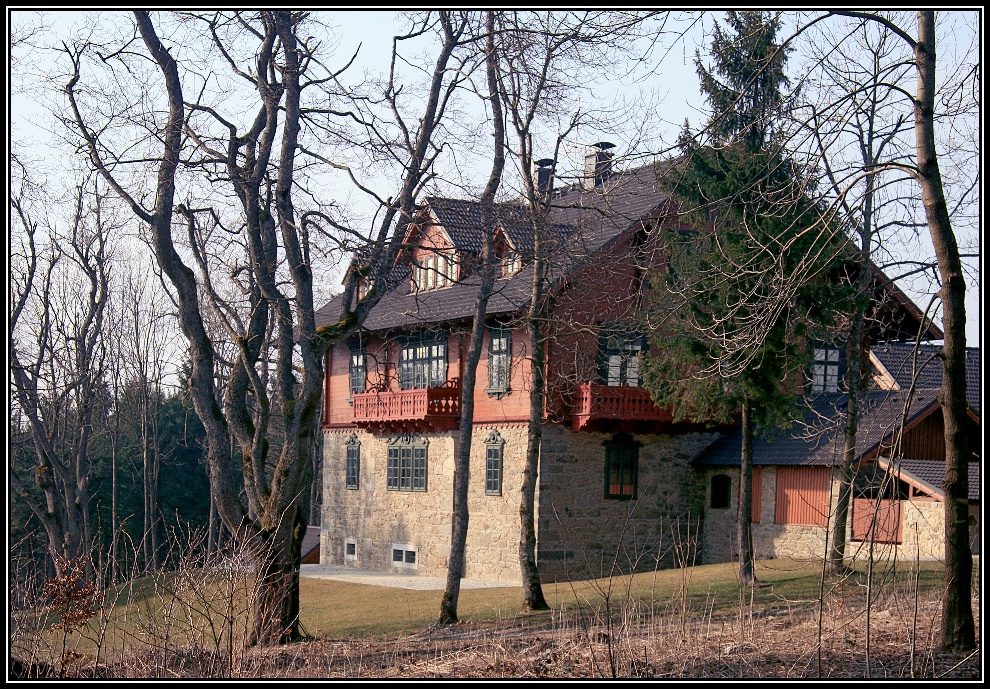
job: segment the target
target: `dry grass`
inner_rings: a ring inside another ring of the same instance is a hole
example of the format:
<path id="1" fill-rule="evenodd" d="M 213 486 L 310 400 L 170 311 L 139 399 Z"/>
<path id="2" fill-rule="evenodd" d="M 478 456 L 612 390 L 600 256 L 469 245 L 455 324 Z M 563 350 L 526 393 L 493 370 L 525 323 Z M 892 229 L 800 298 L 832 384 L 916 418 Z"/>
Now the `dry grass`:
<path id="1" fill-rule="evenodd" d="M 896 571 L 879 568 L 873 575 L 867 616 L 865 575 L 860 571 L 827 586 L 819 606 L 820 565 L 786 560 L 759 562 L 757 575 L 771 586 L 740 592 L 733 565 L 704 566 L 591 581 L 546 585 L 552 612 L 518 615 L 519 588 L 462 590 L 459 611 L 464 622 L 439 630 L 430 630 L 439 609 L 440 591 L 410 591 L 312 579 L 302 580 L 302 624 L 312 640 L 274 649 L 245 648 L 244 610 L 251 597 L 250 577 L 237 569 L 193 569 L 149 579 L 122 590 L 86 626 L 68 634 L 64 652 L 50 618 L 20 613 L 13 645 L 16 657 L 41 663 L 41 670 L 66 676 L 142 677 L 423 678 L 645 677 L 658 678 L 895 678 L 980 677 L 981 658 L 938 654 L 939 570 L 932 564 L 917 572 L 902 563 Z"/>

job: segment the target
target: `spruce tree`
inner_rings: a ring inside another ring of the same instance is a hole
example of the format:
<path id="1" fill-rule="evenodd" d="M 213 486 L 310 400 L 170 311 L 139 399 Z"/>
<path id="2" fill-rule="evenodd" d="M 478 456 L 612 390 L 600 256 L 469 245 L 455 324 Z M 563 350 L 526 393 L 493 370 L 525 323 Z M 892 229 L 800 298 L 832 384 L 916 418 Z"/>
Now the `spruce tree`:
<path id="1" fill-rule="evenodd" d="M 711 72 L 697 59 L 702 89 L 713 111 L 706 131 L 712 143 L 700 146 L 687 127 L 680 137 L 682 157 L 659 182 L 670 197 L 686 230 L 670 233 L 668 271 L 661 279 L 666 285 L 652 306 L 664 325 L 653 333 L 655 355 L 650 359 L 648 383 L 658 404 L 671 409 L 676 420 L 742 422 L 737 537 L 741 584 L 755 584 L 750 526 L 751 520 L 752 445 L 755 429 L 786 425 L 791 418 L 807 361 L 806 341 L 813 330 L 830 320 L 822 305 L 837 302 L 823 297 L 824 275 L 829 259 L 838 254 L 826 221 L 808 192 L 809 180 L 797 164 L 774 149 L 773 121 L 786 99 L 785 52 L 774 43 L 779 22 L 758 12 L 731 12 L 726 19 L 733 35 L 716 28 L 712 45 L 714 66 Z"/>

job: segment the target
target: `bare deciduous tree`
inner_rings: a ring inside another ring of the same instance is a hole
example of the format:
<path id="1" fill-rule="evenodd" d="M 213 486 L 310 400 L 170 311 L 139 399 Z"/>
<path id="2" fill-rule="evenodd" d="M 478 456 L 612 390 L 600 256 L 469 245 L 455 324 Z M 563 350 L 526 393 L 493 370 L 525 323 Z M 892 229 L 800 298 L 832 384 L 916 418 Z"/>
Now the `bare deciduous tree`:
<path id="1" fill-rule="evenodd" d="M 487 90 L 484 97 L 491 108 L 491 121 L 494 129 L 493 160 L 491 171 L 480 198 L 481 250 L 476 271 L 480 278 L 478 293 L 475 299 L 470 336 L 461 388 L 460 438 L 455 459 L 454 478 L 454 496 L 451 547 L 445 591 L 442 599 L 438 624 L 449 624 L 457 621 L 457 606 L 462 575 L 469 520 L 468 503 L 471 446 L 473 437 L 474 399 L 478 369 L 484 340 L 488 302 L 494 288 L 497 271 L 494 247 L 494 236 L 496 227 L 495 198 L 500 186 L 505 165 L 505 127 L 497 81 L 497 50 L 494 12 L 488 11 L 485 16 L 484 33 L 484 62 Z"/>
<path id="2" fill-rule="evenodd" d="M 873 160 L 861 174 L 874 176 L 893 169 L 908 175 L 920 189 L 924 215 L 934 249 L 940 283 L 938 295 L 941 301 L 944 337 L 942 350 L 943 374 L 940 398 L 945 424 L 946 463 L 943 490 L 945 497 L 945 575 L 941 640 L 943 650 L 968 650 L 976 646 L 971 601 L 972 564 L 968 524 L 968 466 L 970 451 L 966 438 L 965 353 L 965 278 L 961 255 L 951 214 L 972 201 L 969 197 L 977 185 L 966 183 L 953 200 L 953 209 L 948 206 L 937 150 L 937 108 L 956 109 L 961 104 L 975 105 L 973 81 L 978 71 L 978 62 L 960 64 L 941 100 L 936 103 L 936 20 L 934 11 L 917 11 L 912 32 L 911 20 L 887 13 L 845 11 L 835 13 L 858 20 L 873 36 L 886 31 L 903 45 L 905 55 L 888 62 L 881 82 L 864 84 L 863 91 L 879 88 L 885 101 L 899 104 L 901 118 L 913 120 L 914 140 L 891 148 L 882 159 Z M 901 77 L 914 75 L 916 88 L 912 89 Z M 803 31 L 822 20 L 819 15 L 798 30 Z M 951 121 L 962 113 L 947 113 L 950 127 L 956 127 Z M 908 75 L 900 68 L 908 64 Z"/>
<path id="3" fill-rule="evenodd" d="M 95 422 L 105 404 L 103 374 L 114 351 L 105 326 L 111 283 L 112 231 L 99 211 L 105 198 L 92 178 L 82 179 L 75 190 L 73 215 L 68 229 L 42 225 L 35 214 L 46 215 L 46 209 L 30 206 L 31 183 L 23 166 L 15 159 L 19 174 L 19 192 L 11 196 L 11 209 L 19 222 L 11 265 L 11 293 L 8 340 L 12 399 L 32 441 L 35 463 L 33 481 L 40 495 L 28 487 L 32 480 L 25 477 L 11 455 L 10 478 L 13 489 L 23 498 L 46 531 L 50 554 L 60 575 L 69 562 L 93 553 L 93 527 L 90 510 L 91 445 Z"/>
<path id="4" fill-rule="evenodd" d="M 306 13 L 267 12 L 182 15 L 172 29 L 189 28 L 195 40 L 206 37 L 205 53 L 229 68 L 231 82 L 248 88 L 231 92 L 256 107 L 253 113 L 231 103 L 232 93 L 208 93 L 220 71 L 198 74 L 192 61 L 180 64 L 164 44 L 149 13 L 136 12 L 135 39 L 102 61 L 140 70 L 132 46 L 138 35 L 154 65 L 168 105 L 164 120 L 155 117 L 145 92 L 125 93 L 133 101 L 104 121 L 87 103 L 82 60 L 99 49 L 92 43 L 66 49 L 74 68 L 66 87 L 71 113 L 68 121 L 80 138 L 92 164 L 149 230 L 156 259 L 174 288 L 180 325 L 189 345 L 191 398 L 206 431 L 211 490 L 221 519 L 254 556 L 259 592 L 253 613 L 252 643 L 273 643 L 298 638 L 299 551 L 309 512 L 307 504 L 323 384 L 323 359 L 328 346 L 350 335 L 385 290 L 373 288 L 359 302 L 354 299 L 358 273 L 350 272 L 339 314 L 330 314 L 328 326 L 316 327 L 312 262 L 321 225 L 351 232 L 319 209 L 297 209 L 296 192 L 305 188 L 300 154 L 324 164 L 333 162 L 316 150 L 329 120 L 351 118 L 369 133 L 369 144 L 397 158 L 402 168 L 397 193 L 385 200 L 370 254 L 372 279 L 378 286 L 385 285 L 424 180 L 441 148 L 430 143 L 461 76 L 447 65 L 465 27 L 449 14 L 427 15 L 409 35 L 397 37 L 396 42 L 435 30 L 441 40 L 421 116 L 413 126 L 397 107 L 401 88 L 390 80 L 382 97 L 401 133 L 397 142 L 382 135 L 375 120 L 362 118 L 361 100 L 351 98 L 352 110 L 338 110 L 325 101 L 341 95 L 321 87 L 336 84 L 339 73 L 323 69 L 315 39 L 301 38 Z M 133 143 L 111 137 L 130 109 L 152 112 L 142 123 L 149 139 L 139 143 L 157 170 L 151 194 L 128 178 Z M 222 390 L 217 386 L 219 332 L 232 346 L 233 358 Z M 226 204 L 221 192 L 198 188 L 184 173 L 189 168 L 215 189 L 225 189 L 234 203 Z M 176 215 L 182 218 L 187 238 L 176 242 Z M 187 101 L 186 82 L 199 85 L 196 99 Z M 175 203 L 179 188 L 191 197 L 186 203 Z M 243 481 L 244 496 L 238 495 L 238 474 Z"/>

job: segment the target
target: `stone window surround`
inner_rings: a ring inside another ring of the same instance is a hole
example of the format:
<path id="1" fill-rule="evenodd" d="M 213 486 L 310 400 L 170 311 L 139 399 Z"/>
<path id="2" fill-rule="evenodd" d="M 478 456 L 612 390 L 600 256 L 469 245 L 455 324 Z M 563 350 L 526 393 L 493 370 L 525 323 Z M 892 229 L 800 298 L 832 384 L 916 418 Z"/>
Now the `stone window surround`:
<path id="1" fill-rule="evenodd" d="M 418 568 L 418 546 L 411 543 L 391 543 L 389 562 L 392 567 L 409 570 L 414 570 Z M 402 553 L 400 561 L 395 559 L 398 552 Z"/>
<path id="2" fill-rule="evenodd" d="M 428 447 L 429 443 L 427 439 L 409 434 L 402 434 L 388 441 L 386 464 L 386 489 L 390 491 L 415 492 L 426 492 L 428 488 Z M 408 473 L 403 475 L 404 466 L 408 468 Z M 408 460 L 408 464 L 404 465 L 404 460 Z"/>
<path id="3" fill-rule="evenodd" d="M 360 449 L 361 443 L 353 432 L 348 439 L 344 442 L 345 452 L 345 489 L 350 490 L 358 490 L 360 486 Z"/>
<path id="4" fill-rule="evenodd" d="M 486 451 L 485 486 L 485 494 L 491 496 L 502 496 L 502 489 L 504 458 L 504 449 L 505 441 L 497 430 L 492 430 L 485 441 Z"/>

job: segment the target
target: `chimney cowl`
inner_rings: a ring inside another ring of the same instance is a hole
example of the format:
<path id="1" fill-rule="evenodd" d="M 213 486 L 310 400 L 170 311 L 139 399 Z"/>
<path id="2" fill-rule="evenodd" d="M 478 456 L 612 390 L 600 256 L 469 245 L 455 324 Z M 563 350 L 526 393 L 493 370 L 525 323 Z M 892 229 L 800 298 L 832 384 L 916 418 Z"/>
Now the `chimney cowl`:
<path id="1" fill-rule="evenodd" d="M 599 186 L 612 175 L 612 165 L 613 153 L 609 150 L 615 147 L 614 143 L 603 141 L 590 145 L 585 156 L 585 186 L 590 189 Z"/>
<path id="2" fill-rule="evenodd" d="M 547 196 L 553 191 L 553 168 L 555 163 L 555 159 L 546 158 L 535 161 L 536 171 L 536 184 L 538 193 L 542 198 Z"/>

